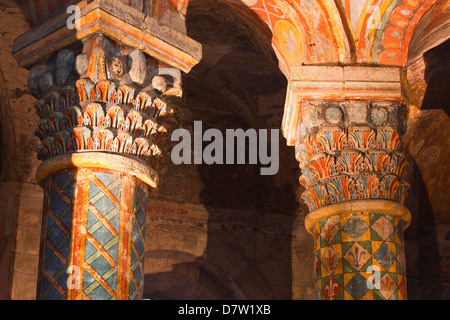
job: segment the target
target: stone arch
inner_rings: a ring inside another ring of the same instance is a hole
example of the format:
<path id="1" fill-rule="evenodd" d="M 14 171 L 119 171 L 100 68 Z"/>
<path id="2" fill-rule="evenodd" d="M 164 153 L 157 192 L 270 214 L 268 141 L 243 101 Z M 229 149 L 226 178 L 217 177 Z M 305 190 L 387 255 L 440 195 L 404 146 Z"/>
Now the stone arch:
<path id="1" fill-rule="evenodd" d="M 429 88 L 430 84 L 436 85 L 438 81 L 446 84 L 442 77 L 438 77 L 434 76 L 434 81 L 431 73 L 433 56 L 440 55 L 444 52 L 450 37 L 450 1 L 441 1 L 430 6 L 428 10 L 424 12 L 413 33 L 410 40 L 407 55 L 406 63 L 408 83 L 409 103 L 410 107 L 409 110 L 411 117 L 423 107 L 424 99 L 429 101 L 433 90 Z M 438 62 L 441 70 L 446 69 L 446 59 Z"/>
<path id="2" fill-rule="evenodd" d="M 444 2 L 443 0 L 442 3 L 433 5 L 425 12 L 417 25 L 413 35 L 412 35 L 408 50 L 408 65 L 412 63 L 420 57 L 425 52 L 441 44 L 450 38 L 450 1 Z"/>
<path id="3" fill-rule="evenodd" d="M 193 15 L 211 15 L 212 17 L 219 18 L 218 15 L 222 14 L 224 15 L 222 23 L 226 25 L 229 24 L 237 38 L 241 38 L 241 36 L 235 33 L 238 30 L 242 31 L 242 34 L 248 35 L 252 34 L 252 37 L 246 37 L 246 39 L 241 41 L 250 41 L 253 47 L 258 48 L 268 59 L 273 59 L 273 49 L 267 47 L 266 43 L 271 41 L 272 35 L 271 29 L 267 25 L 256 13 L 246 6 L 235 3 L 237 1 L 219 0 L 213 3 L 209 0 L 190 0 L 187 4 L 186 14 Z M 202 9 L 202 7 L 206 7 L 209 9 Z M 189 35 L 190 30 L 187 30 Z"/>
<path id="4" fill-rule="evenodd" d="M 153 235 L 159 242 L 153 242 L 149 248 L 156 248 L 147 253 L 146 259 L 152 257 L 145 265 L 149 268 L 145 290 L 150 290 L 148 297 L 152 294 L 164 297 L 177 295 L 180 290 L 175 288 L 195 287 L 187 293 L 191 298 L 238 299 L 288 298 L 292 296 L 291 278 L 292 274 L 290 233 L 278 240 L 277 246 L 284 250 L 265 250 L 273 238 L 261 230 L 261 237 L 257 237 L 253 228 L 266 212 L 275 208 L 281 212 L 281 206 L 294 207 L 295 196 L 290 189 L 281 192 L 259 174 L 259 166 L 214 166 L 200 165 L 192 168 L 192 176 L 199 178 L 199 201 L 207 214 L 204 236 L 192 235 L 193 228 L 184 226 L 188 231 L 182 231 L 183 225 L 179 226 L 183 236 L 169 231 L 165 236 Z M 237 11 L 235 5 L 222 1 L 195 1 L 188 5 L 186 13 L 187 36 L 203 44 L 203 59 L 187 74 L 183 75 L 185 107 L 174 110 L 179 126 L 190 129 L 194 120 L 202 120 L 203 130 L 213 127 L 225 132 L 226 128 L 279 128 L 287 85 L 286 76 L 280 72 L 277 59 L 272 46 L 271 31 L 262 20 L 245 6 L 240 6 Z M 173 239 L 184 239 L 184 233 L 189 233 L 196 251 L 174 243 Z M 297 180 L 287 168 L 298 167 L 290 153 L 286 158 L 293 161 L 279 170 L 291 180 Z M 279 278 L 288 279 L 281 285 L 272 287 Z M 272 256 L 282 259 L 284 263 L 269 265 L 276 259 Z M 242 225 L 233 225 L 234 219 L 247 221 Z M 281 152 L 288 152 L 288 147 L 281 141 Z M 189 278 L 192 274 L 201 274 L 201 277 Z M 261 205 L 261 192 L 266 201 Z M 288 233 L 292 227 L 289 220 Z M 231 222 L 224 222 L 226 216 Z"/>
<path id="5" fill-rule="evenodd" d="M 197 256 L 185 251 L 169 250 L 160 249 L 146 252 L 146 264 L 151 264 L 152 268 L 151 273 L 145 273 L 144 292 L 144 298 L 164 300 L 166 299 L 175 300 L 181 299 L 202 300 L 226 299 L 241 300 L 247 298 L 235 281 L 218 267 L 205 258 Z"/>
<path id="6" fill-rule="evenodd" d="M 356 32 L 359 40 L 357 46 L 357 62 L 364 63 L 383 65 L 405 66 L 407 64 L 410 46 L 414 37 L 419 30 L 421 25 L 431 11 L 437 11 L 445 9 L 448 4 L 443 1 L 431 0 L 406 0 L 402 1 L 394 0 L 383 0 L 379 5 L 377 1 L 369 0 L 366 5 L 361 15 Z M 377 25 L 374 25 L 374 14 L 378 14 Z"/>
<path id="7" fill-rule="evenodd" d="M 291 66 L 310 64 L 350 63 L 354 59 L 353 41 L 349 33 L 346 19 L 342 18 L 344 15 L 338 1 L 286 1 L 282 2 L 267 0 L 222 0 L 218 1 L 227 4 L 234 10 L 239 11 L 246 15 L 249 20 L 256 21 L 256 17 L 265 23 L 272 35 L 272 45 L 279 60 L 280 68 L 284 74 L 288 76 Z M 192 0 L 188 3 L 194 3 L 201 0 Z"/>

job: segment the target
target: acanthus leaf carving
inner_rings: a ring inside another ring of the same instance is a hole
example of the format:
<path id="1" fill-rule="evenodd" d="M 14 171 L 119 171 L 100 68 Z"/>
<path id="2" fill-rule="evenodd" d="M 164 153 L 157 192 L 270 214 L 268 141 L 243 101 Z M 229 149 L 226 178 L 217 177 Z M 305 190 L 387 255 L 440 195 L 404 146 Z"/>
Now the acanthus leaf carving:
<path id="1" fill-rule="evenodd" d="M 122 153 L 137 157 L 152 166 L 159 162 L 162 155 L 159 145 L 164 142 L 163 136 L 167 131 L 162 124 L 174 111 L 167 105 L 173 98 L 181 96 L 180 82 L 181 74 L 166 67 L 158 69 L 158 63 L 154 63 L 151 58 L 146 58 L 143 53 L 124 48 L 101 35 L 96 35 L 90 41 L 85 41 L 82 53 L 74 56 L 67 50 L 57 55 L 60 64 L 62 59 L 73 61 L 72 75 L 66 75 L 66 69 L 58 78 L 58 86 L 52 85 L 49 92 L 41 92 L 40 98 L 34 105 L 40 120 L 35 133 L 41 140 L 42 144 L 37 148 L 38 158 L 43 160 L 66 153 L 90 150 Z M 151 84 L 160 83 L 164 79 L 164 87 L 159 86 L 159 91 Z M 41 72 L 47 72 L 52 67 L 44 67 Z M 46 65 L 51 66 L 53 62 L 49 60 Z M 132 59 L 127 56 L 134 51 Z M 163 76 L 164 71 L 169 76 Z M 131 69 L 128 62 L 132 64 Z"/>
<path id="2" fill-rule="evenodd" d="M 338 124 L 333 126 L 324 125 L 322 120 L 311 123 L 302 123 L 309 121 L 307 117 L 301 120 L 301 124 L 309 129 L 303 133 L 296 146 L 296 157 L 302 170 L 302 174 L 299 181 L 306 189 L 302 196 L 311 211 L 315 210 L 327 204 L 360 199 L 387 199 L 404 204 L 409 187 L 409 184 L 405 181 L 408 169 L 408 165 L 405 157 L 401 150 L 400 134 L 397 127 L 387 124 L 392 117 L 387 113 L 387 108 L 382 109 L 374 107 L 372 123 L 362 123 L 344 122 L 342 116 Z M 395 111 L 400 105 L 396 103 L 392 103 L 391 109 Z M 346 112 L 344 103 L 341 111 Z"/>

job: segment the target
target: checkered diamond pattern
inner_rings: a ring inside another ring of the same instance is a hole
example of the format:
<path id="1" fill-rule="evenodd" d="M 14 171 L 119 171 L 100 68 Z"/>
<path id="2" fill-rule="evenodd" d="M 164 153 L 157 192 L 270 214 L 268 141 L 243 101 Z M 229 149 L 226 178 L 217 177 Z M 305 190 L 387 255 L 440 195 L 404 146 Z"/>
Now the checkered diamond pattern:
<path id="1" fill-rule="evenodd" d="M 132 242 L 131 246 L 132 250 L 131 257 L 131 271 L 132 287 L 130 284 L 129 299 L 131 300 L 142 299 L 144 278 L 143 264 L 145 251 L 144 248 L 145 222 L 145 213 L 147 194 L 146 189 L 139 185 L 135 190 L 134 194 L 133 205 L 132 230 L 131 237 L 132 235 Z"/>
<path id="2" fill-rule="evenodd" d="M 67 280 L 67 272 L 71 232 L 72 208 L 74 192 L 74 175 L 71 173 L 64 173 L 56 176 L 49 179 L 45 187 L 46 198 L 45 211 L 47 216 L 44 220 L 44 229 L 43 234 L 44 238 L 42 242 L 43 246 L 41 251 L 40 272 L 41 282 L 39 288 L 39 296 L 44 299 L 57 300 L 66 298 Z"/>
<path id="3" fill-rule="evenodd" d="M 325 300 L 344 299 L 354 299 L 358 300 L 371 299 L 406 299 L 405 256 L 404 252 L 403 235 L 404 222 L 399 218 L 379 212 L 353 212 L 330 217 L 319 221 L 315 226 L 315 256 L 314 271 L 316 275 L 316 298 Z"/>
<path id="4" fill-rule="evenodd" d="M 145 217 L 147 189 L 133 177 L 104 170 L 97 170 L 82 168 L 75 172 L 58 174 L 48 180 L 46 187 L 44 229 L 40 265 L 40 299 L 84 299 L 89 300 L 142 299 L 144 274 L 143 268 L 144 254 Z M 74 278 L 72 284 L 68 283 L 69 275 Z"/>
<path id="5" fill-rule="evenodd" d="M 100 299 L 114 299 L 116 294 L 115 290 L 117 283 L 117 273 L 120 211 L 120 194 L 121 180 L 118 176 L 108 173 L 98 172 L 93 174 L 93 178 L 89 183 L 89 189 L 86 228 L 85 255 L 85 260 L 83 266 L 83 291 L 86 297 L 97 300 Z"/>

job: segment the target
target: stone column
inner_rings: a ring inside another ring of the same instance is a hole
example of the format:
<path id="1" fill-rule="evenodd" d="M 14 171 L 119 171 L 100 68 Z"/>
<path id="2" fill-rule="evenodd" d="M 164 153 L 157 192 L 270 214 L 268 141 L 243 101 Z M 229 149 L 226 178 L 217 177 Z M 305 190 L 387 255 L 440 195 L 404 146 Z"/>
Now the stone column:
<path id="1" fill-rule="evenodd" d="M 406 299 L 405 251 L 402 232 L 410 223 L 411 215 L 404 205 L 409 186 L 405 180 L 408 169 L 400 138 L 405 131 L 404 110 L 404 95 L 402 91 L 400 68 L 354 67 L 300 67 L 295 69 L 291 80 L 283 125 L 284 132 L 289 144 L 294 145 L 302 173 L 299 181 L 306 189 L 302 196 L 310 211 L 305 220 L 307 231 L 314 235 L 315 251 L 314 271 L 316 276 L 316 299 Z"/>
<path id="2" fill-rule="evenodd" d="M 41 141 L 37 151 L 39 159 L 43 160 L 35 178 L 44 188 L 44 198 L 37 294 L 37 299 L 67 299 L 71 300 L 90 299 L 142 299 L 143 287 L 145 218 L 148 193 L 158 185 L 157 165 L 161 158 L 162 135 L 166 132 L 162 122 L 173 112 L 168 104 L 173 98 L 181 95 L 181 71 L 187 72 L 200 58 L 200 45 L 185 36 L 158 24 L 138 11 L 118 1 L 80 2 L 79 29 L 66 28 L 68 15 L 64 12 L 18 38 L 14 44 L 13 50 L 20 66 L 30 69 L 29 89 L 38 99 L 35 106 L 40 119 L 35 132 Z"/>

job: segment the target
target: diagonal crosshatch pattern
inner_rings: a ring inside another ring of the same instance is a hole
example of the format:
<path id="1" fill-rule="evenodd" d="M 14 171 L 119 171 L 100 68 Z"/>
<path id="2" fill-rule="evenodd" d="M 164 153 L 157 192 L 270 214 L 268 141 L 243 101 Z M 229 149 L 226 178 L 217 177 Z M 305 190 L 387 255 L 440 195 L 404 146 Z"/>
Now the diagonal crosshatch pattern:
<path id="1" fill-rule="evenodd" d="M 67 274 L 66 272 L 68 265 L 72 217 L 72 210 L 74 190 L 74 174 L 67 172 L 55 176 L 48 180 L 45 187 L 45 191 L 49 194 L 46 206 L 46 218 L 44 217 L 45 230 L 42 236 L 46 238 L 41 242 L 43 247 L 40 254 L 45 258 L 41 260 L 40 265 L 42 284 L 37 290 L 44 299 L 65 299 L 67 287 Z"/>
<path id="2" fill-rule="evenodd" d="M 52 300 L 74 298 L 93 300 L 142 299 L 143 291 L 143 272 L 145 221 L 145 211 L 147 199 L 147 190 L 143 185 L 136 183 L 135 177 L 104 170 L 81 170 L 61 173 L 49 179 L 46 185 L 48 196 L 44 219 L 45 225 L 43 258 L 40 267 L 41 286 L 38 291 L 41 298 Z M 70 248 L 79 248 L 82 250 L 74 250 Z"/>
<path id="3" fill-rule="evenodd" d="M 130 289 L 129 300 L 142 299 L 144 278 L 143 264 L 145 251 L 144 248 L 145 222 L 145 211 L 147 200 L 147 193 L 145 188 L 141 186 L 136 186 L 134 193 L 133 206 L 131 211 L 132 215 L 131 247 L 132 248 L 131 257 L 131 274 L 132 284 L 130 284 Z"/>
<path id="4" fill-rule="evenodd" d="M 117 267 L 118 253 L 120 204 L 120 178 L 112 174 L 100 172 L 93 172 L 90 178 L 89 184 L 88 205 L 87 209 L 85 250 L 85 260 L 83 266 L 84 271 L 83 294 L 92 299 L 112 299 L 116 297 L 115 288 L 117 284 Z"/>
<path id="5" fill-rule="evenodd" d="M 83 299 L 101 300 L 130 299 L 142 299 L 143 285 L 143 257 L 144 253 L 143 228 L 145 213 L 146 189 L 136 184 L 135 178 L 104 171 L 91 170 L 82 172 L 77 176 L 86 182 L 81 183 L 86 189 L 79 192 L 77 196 L 83 197 L 80 201 L 83 205 L 81 224 L 85 230 L 85 237 L 79 239 L 80 246 L 84 246 L 84 252 L 75 260 L 82 271 L 82 288 L 76 290 L 76 294 Z"/>

